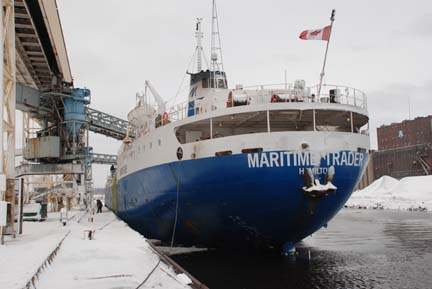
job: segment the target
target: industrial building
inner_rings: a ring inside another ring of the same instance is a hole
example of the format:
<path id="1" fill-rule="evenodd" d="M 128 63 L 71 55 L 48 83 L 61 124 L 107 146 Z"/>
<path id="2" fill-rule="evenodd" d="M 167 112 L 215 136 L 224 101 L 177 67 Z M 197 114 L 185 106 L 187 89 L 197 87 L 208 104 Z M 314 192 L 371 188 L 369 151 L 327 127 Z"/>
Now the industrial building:
<path id="1" fill-rule="evenodd" d="M 389 125 L 383 125 L 377 128 L 377 132 L 378 150 L 371 153 L 369 163 L 358 185 L 358 189 L 363 189 L 382 176 L 389 176 L 399 179 L 410 176 L 419 176 L 432 174 L 432 115 L 422 117 L 418 117 L 412 120 L 405 120 L 399 123 L 393 123 Z"/>
<path id="2" fill-rule="evenodd" d="M 377 129 L 378 149 L 380 151 L 392 149 L 404 148 L 419 145 L 428 144 L 432 144 L 432 115 L 424 117 L 418 117 L 412 120 L 405 120 L 400 123 L 393 123 L 389 125 L 383 125 Z"/>
<path id="3" fill-rule="evenodd" d="M 432 115 L 422 117 L 418 117 L 412 120 L 405 120 L 399 123 L 393 123 L 389 125 L 383 125 L 377 129 L 378 149 L 373 155 L 374 178 L 377 179 L 384 175 L 387 175 L 398 179 L 409 176 L 414 176 L 427 175 L 431 174 L 432 165 Z"/>

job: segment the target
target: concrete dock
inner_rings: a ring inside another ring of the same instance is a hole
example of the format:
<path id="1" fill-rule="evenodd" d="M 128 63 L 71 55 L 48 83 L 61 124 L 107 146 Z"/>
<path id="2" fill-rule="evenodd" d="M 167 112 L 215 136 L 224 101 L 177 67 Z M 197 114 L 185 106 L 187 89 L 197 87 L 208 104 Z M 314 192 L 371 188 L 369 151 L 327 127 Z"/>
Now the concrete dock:
<path id="1" fill-rule="evenodd" d="M 103 288 L 191 288 L 192 280 L 184 273 L 177 274 L 170 265 L 163 261 L 160 257 L 141 235 L 129 228 L 125 223 L 118 219 L 109 211 L 93 215 L 80 211 L 72 211 L 69 215 L 70 219 L 65 226 L 60 222 L 58 213 L 50 213 L 48 219 L 43 222 L 24 222 L 24 234 L 18 235 L 16 239 L 6 238 L 5 245 L 0 246 L 0 259 L 8 266 L 0 270 L 0 288 L 12 289 L 17 288 L 90 288 L 94 289 Z M 92 240 L 88 239 L 90 232 Z"/>

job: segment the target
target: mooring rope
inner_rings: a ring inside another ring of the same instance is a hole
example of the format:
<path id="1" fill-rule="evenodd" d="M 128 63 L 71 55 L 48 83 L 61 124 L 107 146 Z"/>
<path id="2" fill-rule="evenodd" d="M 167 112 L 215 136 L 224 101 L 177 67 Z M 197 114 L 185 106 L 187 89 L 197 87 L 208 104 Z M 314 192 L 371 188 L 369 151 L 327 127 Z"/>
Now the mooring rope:
<path id="1" fill-rule="evenodd" d="M 98 230 L 102 230 L 111 224 L 118 219 L 117 218 L 116 216 L 114 219 L 108 222 L 104 225 L 99 228 L 98 229 Z"/>
<path id="2" fill-rule="evenodd" d="M 138 289 L 147 282 L 150 277 L 154 272 L 159 265 L 161 261 L 160 257 L 157 263 L 152 270 L 146 277 L 136 288 L 137 289 Z"/>
<path id="3" fill-rule="evenodd" d="M 170 166 L 170 170 L 173 176 L 176 181 L 177 188 L 176 197 L 176 202 L 175 217 L 173 227 L 171 242 L 171 247 L 173 247 L 175 235 L 176 228 L 177 224 L 178 216 L 179 195 L 180 183 L 178 178 L 170 163 L 169 168 Z"/>

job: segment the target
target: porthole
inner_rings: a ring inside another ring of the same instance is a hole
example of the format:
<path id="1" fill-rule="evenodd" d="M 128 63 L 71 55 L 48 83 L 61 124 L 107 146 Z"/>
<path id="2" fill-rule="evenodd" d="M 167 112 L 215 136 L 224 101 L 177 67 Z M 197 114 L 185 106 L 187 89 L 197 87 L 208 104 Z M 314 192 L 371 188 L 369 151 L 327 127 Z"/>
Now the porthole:
<path id="1" fill-rule="evenodd" d="M 177 156 L 178 160 L 181 160 L 183 157 L 183 151 L 181 147 L 180 146 L 177 150 Z"/>

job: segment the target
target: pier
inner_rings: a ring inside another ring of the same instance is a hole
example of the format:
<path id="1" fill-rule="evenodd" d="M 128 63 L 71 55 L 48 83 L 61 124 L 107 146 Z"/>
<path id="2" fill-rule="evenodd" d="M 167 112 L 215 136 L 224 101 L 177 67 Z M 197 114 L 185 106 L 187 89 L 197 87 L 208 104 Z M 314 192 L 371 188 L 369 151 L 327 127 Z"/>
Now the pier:
<path id="1" fill-rule="evenodd" d="M 7 268 L 0 269 L 0 288 L 47 288 L 155 288 L 179 289 L 184 288 L 206 288 L 167 257 L 163 255 L 141 235 L 132 230 L 123 222 L 118 219 L 109 211 L 105 209 L 102 213 L 94 215 L 84 211 L 74 210 L 70 211 L 66 225 L 60 222 L 60 213 L 50 213 L 47 220 L 43 222 L 24 222 L 24 234 L 17 238 L 6 237 L 5 245 L 0 247 L 0 260 L 7 260 Z"/>

